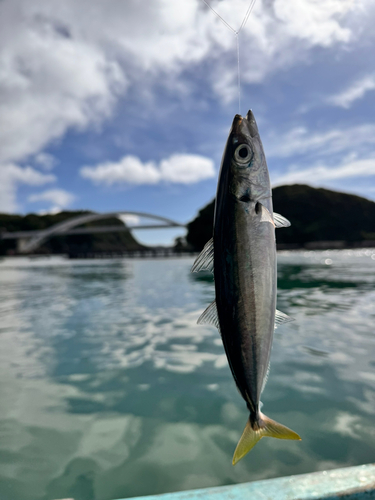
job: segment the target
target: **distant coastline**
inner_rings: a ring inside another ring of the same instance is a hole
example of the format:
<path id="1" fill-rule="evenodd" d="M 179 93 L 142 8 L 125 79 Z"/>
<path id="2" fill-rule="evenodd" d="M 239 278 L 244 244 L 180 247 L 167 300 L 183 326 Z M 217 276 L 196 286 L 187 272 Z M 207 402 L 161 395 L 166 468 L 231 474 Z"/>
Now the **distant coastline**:
<path id="1" fill-rule="evenodd" d="M 359 196 L 299 184 L 276 187 L 273 191 L 273 203 L 274 211 L 286 217 L 291 223 L 291 227 L 278 229 L 276 233 L 277 246 L 278 250 L 316 250 L 375 247 L 375 203 Z M 214 205 L 215 201 L 213 200 L 200 210 L 196 218 L 188 224 L 188 231 L 185 244 L 199 252 L 212 235 L 213 229 Z"/>
<path id="2" fill-rule="evenodd" d="M 113 253 L 127 251 L 140 251 L 147 248 L 138 242 L 133 236 L 130 231 L 115 231 L 110 233 L 96 234 L 57 235 L 47 240 L 39 247 L 35 253 L 39 255 L 71 255 L 95 253 Z M 75 217 L 92 213 L 88 211 L 64 211 L 59 213 L 42 215 L 34 214 L 29 214 L 25 216 L 6 214 L 0 214 L 0 232 L 13 232 L 22 231 L 43 230 L 57 224 Z M 9 256 L 17 254 L 17 240 L 12 240 L 0 239 L 0 255 L 7 255 Z M 81 227 L 99 226 L 108 224 L 112 226 L 124 226 L 124 224 L 119 218 L 111 218 L 82 225 Z"/>
<path id="3" fill-rule="evenodd" d="M 375 203 L 359 196 L 303 185 L 279 186 L 273 190 L 273 201 L 274 211 L 281 214 L 291 221 L 291 227 L 278 229 L 276 233 L 277 250 L 317 250 L 375 248 Z M 169 257 L 199 253 L 205 244 L 212 237 L 215 200 L 213 200 L 200 210 L 197 216 L 188 224 L 186 237 L 177 238 L 173 247 L 150 247 L 139 243 L 129 230 L 101 234 L 57 235 L 45 242 L 35 253 L 39 255 L 67 255 L 74 258 L 143 257 Z M 52 215 L 29 214 L 25 216 L 4 214 L 0 214 L 0 232 L 12 232 L 45 229 L 57 223 L 88 212 L 71 212 L 67 211 Z M 17 255 L 16 240 L 0 240 L 0 255 Z M 95 222 L 95 226 L 105 224 L 125 226 L 122 221 L 116 218 Z"/>
<path id="4" fill-rule="evenodd" d="M 315 241 L 309 242 L 302 246 L 298 244 L 289 243 L 276 243 L 277 249 L 278 251 L 289 250 L 345 250 L 356 249 L 375 248 L 375 240 L 365 240 L 357 242 L 351 242 L 343 241 L 337 240 L 339 241 Z"/>

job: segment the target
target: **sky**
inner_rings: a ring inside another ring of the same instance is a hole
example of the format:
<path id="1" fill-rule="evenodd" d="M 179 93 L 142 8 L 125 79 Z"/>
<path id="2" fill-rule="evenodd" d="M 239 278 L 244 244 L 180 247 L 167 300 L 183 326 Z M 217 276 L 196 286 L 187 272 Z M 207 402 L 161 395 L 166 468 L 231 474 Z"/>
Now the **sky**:
<path id="1" fill-rule="evenodd" d="M 200 0 L 139 0 L 1 0 L 0 8 L 0 213 L 45 213 L 63 210 L 126 211 L 146 212 L 170 218 L 180 223 L 187 223 L 214 197 L 222 153 L 234 115 L 238 112 L 236 35 Z M 256 0 L 248 21 L 239 34 L 241 89 L 241 115 L 253 109 L 263 143 L 273 186 L 300 183 L 353 193 L 375 200 L 375 29 L 375 2 L 368 0 Z M 246 0 L 206 0 L 235 31 L 239 29 L 250 3 Z M 135 236 L 147 243 L 170 243 L 185 230 L 138 231 Z"/>

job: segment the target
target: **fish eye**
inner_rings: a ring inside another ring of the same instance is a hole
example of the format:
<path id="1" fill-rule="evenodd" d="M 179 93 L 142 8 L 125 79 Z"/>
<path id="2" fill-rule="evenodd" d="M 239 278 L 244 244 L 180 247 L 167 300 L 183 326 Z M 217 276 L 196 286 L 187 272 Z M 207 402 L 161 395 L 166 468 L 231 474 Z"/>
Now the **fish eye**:
<path id="1" fill-rule="evenodd" d="M 240 144 L 236 149 L 234 155 L 236 161 L 241 164 L 245 164 L 249 162 L 252 157 L 252 151 L 250 147 L 246 144 Z"/>

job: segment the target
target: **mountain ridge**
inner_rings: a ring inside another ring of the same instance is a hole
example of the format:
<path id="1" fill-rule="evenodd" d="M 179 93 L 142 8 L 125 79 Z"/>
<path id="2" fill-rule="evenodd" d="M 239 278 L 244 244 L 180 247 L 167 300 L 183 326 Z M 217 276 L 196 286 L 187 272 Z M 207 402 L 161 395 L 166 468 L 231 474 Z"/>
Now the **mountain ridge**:
<path id="1" fill-rule="evenodd" d="M 293 248 L 314 247 L 313 242 L 316 248 L 348 246 L 355 246 L 361 242 L 372 242 L 375 247 L 375 202 L 356 195 L 320 188 L 315 188 L 302 184 L 279 186 L 273 189 L 273 205 L 274 211 L 289 219 L 292 227 L 280 229 L 277 233 L 277 242 L 278 248 Z M 200 251 L 204 245 L 212 236 L 212 231 L 215 199 L 213 200 L 198 212 L 198 216 L 188 224 L 187 243 L 196 251 Z"/>

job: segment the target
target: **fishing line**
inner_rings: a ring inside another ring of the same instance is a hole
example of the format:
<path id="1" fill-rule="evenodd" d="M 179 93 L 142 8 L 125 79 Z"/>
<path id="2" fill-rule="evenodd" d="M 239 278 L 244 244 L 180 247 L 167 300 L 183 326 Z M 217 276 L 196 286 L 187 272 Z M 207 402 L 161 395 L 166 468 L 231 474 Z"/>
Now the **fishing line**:
<path id="1" fill-rule="evenodd" d="M 244 18 L 240 27 L 237 33 L 239 34 L 246 24 L 248 20 L 253 8 L 255 4 L 256 0 L 252 0 L 250 3 L 250 4 Z"/>
<path id="2" fill-rule="evenodd" d="M 256 1 L 257 0 L 251 0 L 249 6 L 243 19 L 239 29 L 235 30 L 211 5 L 205 0 L 202 0 L 207 7 L 213 12 L 229 30 L 233 32 L 236 38 L 237 54 L 237 69 L 238 91 L 238 95 L 239 115 L 241 111 L 241 90 L 240 67 L 240 60 L 239 39 L 239 35 L 242 30 L 245 26 L 248 20 Z"/>
<path id="3" fill-rule="evenodd" d="M 237 33 L 235 29 L 226 22 L 216 11 L 206 0 L 202 0 L 205 4 L 208 7 L 214 12 L 219 19 L 223 22 L 225 26 L 229 29 L 235 34 Z"/>
<path id="4" fill-rule="evenodd" d="M 238 98 L 239 114 L 241 114 L 241 90 L 240 71 L 240 61 L 239 42 L 239 35 L 240 34 L 236 33 L 237 54 L 237 66 L 238 94 Z"/>

